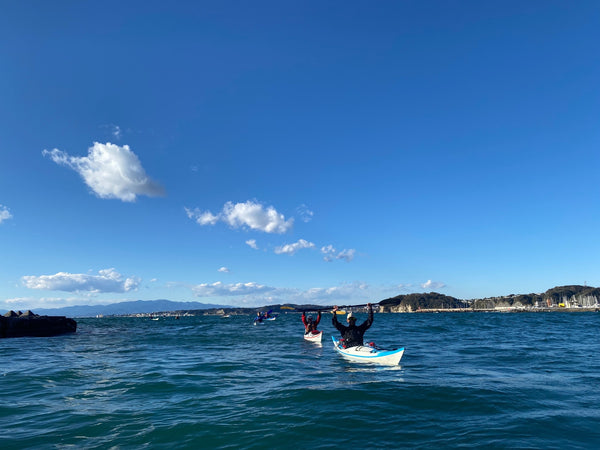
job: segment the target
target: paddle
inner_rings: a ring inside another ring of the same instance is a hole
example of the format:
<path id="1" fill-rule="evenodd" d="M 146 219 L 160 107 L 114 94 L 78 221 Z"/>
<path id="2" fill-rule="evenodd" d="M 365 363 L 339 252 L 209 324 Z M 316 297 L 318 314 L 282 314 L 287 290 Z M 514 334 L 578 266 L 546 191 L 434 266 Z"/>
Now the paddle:
<path id="1" fill-rule="evenodd" d="M 338 304 L 338 309 L 354 308 L 365 307 L 369 305 L 367 302 L 366 304 L 352 305 L 347 305 L 339 306 Z M 380 304 L 378 303 L 370 303 L 372 307 L 373 306 L 377 306 Z"/>
<path id="2" fill-rule="evenodd" d="M 304 309 L 302 308 L 295 308 L 295 311 L 300 312 L 311 312 L 328 311 L 333 310 L 333 306 L 327 306 L 329 307 L 317 308 Z M 354 308 L 365 307 L 369 304 L 361 304 L 357 305 L 347 305 L 339 306 L 338 304 L 338 309 L 343 310 L 341 309 Z M 372 306 L 378 306 L 378 303 L 371 303 Z"/>

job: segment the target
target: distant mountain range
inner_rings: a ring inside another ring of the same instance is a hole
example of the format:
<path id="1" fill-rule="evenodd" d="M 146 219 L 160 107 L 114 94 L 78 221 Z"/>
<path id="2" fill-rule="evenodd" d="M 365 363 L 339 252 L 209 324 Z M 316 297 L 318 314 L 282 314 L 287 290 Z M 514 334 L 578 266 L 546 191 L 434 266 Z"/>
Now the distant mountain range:
<path id="1" fill-rule="evenodd" d="M 222 308 L 227 306 L 212 304 L 206 304 L 198 302 L 177 302 L 166 300 L 159 300 L 145 301 L 139 300 L 137 301 L 132 301 L 116 303 L 105 305 L 96 305 L 92 306 L 88 305 L 74 306 L 50 309 L 35 309 L 33 312 L 40 315 L 48 315 L 74 317 L 94 317 L 100 315 L 121 315 L 170 311 Z"/>

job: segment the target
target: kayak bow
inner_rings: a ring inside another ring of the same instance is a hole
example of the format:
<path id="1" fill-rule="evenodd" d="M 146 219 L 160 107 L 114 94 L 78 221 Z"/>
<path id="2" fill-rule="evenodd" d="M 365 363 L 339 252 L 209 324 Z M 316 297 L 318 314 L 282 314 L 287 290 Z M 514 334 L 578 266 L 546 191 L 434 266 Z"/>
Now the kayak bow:
<path id="1" fill-rule="evenodd" d="M 318 333 L 309 332 L 311 333 L 304 334 L 304 339 L 308 341 L 321 343 L 323 332 L 321 331 L 316 332 Z"/>

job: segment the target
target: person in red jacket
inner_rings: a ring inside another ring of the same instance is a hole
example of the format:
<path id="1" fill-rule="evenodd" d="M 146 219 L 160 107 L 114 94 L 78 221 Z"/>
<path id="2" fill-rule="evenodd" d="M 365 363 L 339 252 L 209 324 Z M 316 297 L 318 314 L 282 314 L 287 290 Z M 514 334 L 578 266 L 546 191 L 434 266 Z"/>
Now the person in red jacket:
<path id="1" fill-rule="evenodd" d="M 312 316 L 306 316 L 304 310 L 301 317 L 303 323 L 305 327 L 305 334 L 307 334 L 311 333 L 316 334 L 320 332 L 316 329 L 321 319 L 321 314 L 320 310 L 315 321 Z"/>

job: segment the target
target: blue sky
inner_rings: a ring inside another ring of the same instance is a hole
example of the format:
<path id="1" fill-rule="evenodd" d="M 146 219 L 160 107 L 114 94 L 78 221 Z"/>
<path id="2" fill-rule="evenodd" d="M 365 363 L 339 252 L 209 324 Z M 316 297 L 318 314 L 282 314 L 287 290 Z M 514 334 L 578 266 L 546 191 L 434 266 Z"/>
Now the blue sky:
<path id="1" fill-rule="evenodd" d="M 465 299 L 534 292 L 565 284 L 600 285 L 599 83 L 600 4 L 596 2 L 517 1 L 495 2 L 467 1 L 140 2 L 26 1 L 0 4 L 0 309 L 29 309 L 156 299 L 250 306 L 289 302 L 327 304 L 366 303 L 405 293 L 434 291 Z"/>

